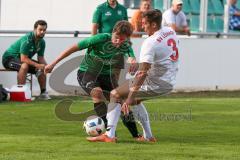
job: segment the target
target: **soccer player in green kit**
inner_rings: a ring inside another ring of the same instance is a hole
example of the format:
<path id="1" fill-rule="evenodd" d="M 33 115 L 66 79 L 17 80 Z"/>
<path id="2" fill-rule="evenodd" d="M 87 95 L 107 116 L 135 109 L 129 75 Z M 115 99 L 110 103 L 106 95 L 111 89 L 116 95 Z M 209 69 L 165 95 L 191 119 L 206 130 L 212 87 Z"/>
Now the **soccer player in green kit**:
<path id="1" fill-rule="evenodd" d="M 115 25 L 118 21 L 124 20 L 128 21 L 128 18 L 127 9 L 116 0 L 105 0 L 107 1 L 103 3 L 99 5 L 98 5 L 93 15 L 92 22 L 92 35 L 95 35 L 99 33 L 112 33 L 113 29 Z M 134 138 L 136 138 L 139 136 L 138 133 L 135 120 L 131 111 L 130 110 L 130 114 L 126 116 L 122 115 L 121 117 L 124 124 L 128 129 Z M 124 55 L 119 54 L 120 55 L 113 57 L 117 60 L 118 64 L 117 62 L 112 68 L 112 72 L 115 74 L 116 84 L 119 80 L 121 69 L 124 69 L 125 64 L 124 61 Z M 131 63 L 135 63 L 137 62 L 133 62 Z M 136 59 L 131 59 L 134 60 Z"/>
<path id="2" fill-rule="evenodd" d="M 45 66 L 47 64 L 45 58 L 44 59 L 45 42 L 43 38 L 45 35 L 47 28 L 47 23 L 43 20 L 39 20 L 35 22 L 34 27 L 34 31 L 30 32 L 23 36 L 14 43 L 7 49 L 3 55 L 2 61 L 3 65 L 6 69 L 14 70 L 18 71 L 17 78 L 18 84 L 23 86 L 26 82 L 26 77 L 27 73 L 36 74 L 40 86 L 41 92 L 39 98 L 42 99 L 46 100 L 51 99 L 46 91 L 46 75 L 42 74 Z M 36 53 L 37 55 L 37 61 L 32 59 L 32 58 Z"/>
<path id="3" fill-rule="evenodd" d="M 114 73 L 113 74 L 112 69 L 118 62 L 114 57 L 122 54 L 128 56 L 130 60 L 135 58 L 134 56 L 129 39 L 132 33 L 132 27 L 130 23 L 126 21 L 119 21 L 115 26 L 113 30 L 112 34 L 106 33 L 98 34 L 91 37 L 87 38 L 72 46 L 64 51 L 50 64 L 45 67 L 45 73 L 50 73 L 58 62 L 70 55 L 80 50 L 87 49 L 87 51 L 83 60 L 80 65 L 77 76 L 80 86 L 91 96 L 94 103 L 94 109 L 99 117 L 101 117 L 107 125 L 106 113 L 107 113 L 106 99 L 109 100 L 110 91 L 118 86 Z M 130 67 L 131 70 L 135 70 L 135 64 Z"/>

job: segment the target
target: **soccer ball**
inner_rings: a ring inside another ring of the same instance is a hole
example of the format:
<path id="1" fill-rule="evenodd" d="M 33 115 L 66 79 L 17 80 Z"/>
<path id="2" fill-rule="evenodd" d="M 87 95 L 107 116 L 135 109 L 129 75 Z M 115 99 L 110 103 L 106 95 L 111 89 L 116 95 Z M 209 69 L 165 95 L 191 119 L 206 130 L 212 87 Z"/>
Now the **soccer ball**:
<path id="1" fill-rule="evenodd" d="M 92 137 L 98 136 L 104 133 L 105 130 L 105 126 L 104 122 L 100 117 L 96 116 L 90 116 L 90 118 L 89 116 L 85 122 L 84 122 L 83 126 L 86 132 L 89 136 L 94 136 Z"/>

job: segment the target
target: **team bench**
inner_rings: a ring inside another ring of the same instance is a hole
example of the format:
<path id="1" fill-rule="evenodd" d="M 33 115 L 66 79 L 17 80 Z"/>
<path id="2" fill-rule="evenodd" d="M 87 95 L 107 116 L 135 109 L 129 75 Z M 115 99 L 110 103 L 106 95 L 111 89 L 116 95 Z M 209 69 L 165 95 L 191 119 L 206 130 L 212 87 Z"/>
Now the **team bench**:
<path id="1" fill-rule="evenodd" d="M 28 73 L 26 79 L 27 82 L 31 84 L 30 85 L 31 92 L 32 94 L 32 76 L 33 78 L 32 74 Z M 0 72 L 18 72 L 13 70 L 8 69 L 0 68 Z"/>

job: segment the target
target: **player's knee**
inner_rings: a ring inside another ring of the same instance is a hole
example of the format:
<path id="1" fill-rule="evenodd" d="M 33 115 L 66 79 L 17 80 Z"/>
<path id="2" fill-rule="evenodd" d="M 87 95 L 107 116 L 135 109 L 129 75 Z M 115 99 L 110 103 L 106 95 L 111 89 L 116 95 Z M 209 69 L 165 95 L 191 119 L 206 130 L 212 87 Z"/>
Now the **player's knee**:
<path id="1" fill-rule="evenodd" d="M 101 99 L 103 95 L 103 90 L 99 87 L 92 89 L 91 94 L 90 92 L 91 97 L 98 99 Z"/>
<path id="2" fill-rule="evenodd" d="M 136 105 L 140 104 L 142 100 L 138 99 L 134 99 L 129 105 Z"/>
<path id="3" fill-rule="evenodd" d="M 21 66 L 21 70 L 26 71 L 26 73 L 29 69 L 29 65 L 26 63 L 22 63 Z"/>

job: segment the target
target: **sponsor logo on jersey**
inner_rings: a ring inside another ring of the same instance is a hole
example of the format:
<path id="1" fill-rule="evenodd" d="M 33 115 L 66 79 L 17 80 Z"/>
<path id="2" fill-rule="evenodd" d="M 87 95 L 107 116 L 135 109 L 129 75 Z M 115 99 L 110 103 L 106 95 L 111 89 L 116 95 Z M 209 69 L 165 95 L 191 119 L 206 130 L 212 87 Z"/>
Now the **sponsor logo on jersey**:
<path id="1" fill-rule="evenodd" d="M 117 11 L 118 15 L 122 15 L 122 11 L 120 10 Z"/>
<path id="2" fill-rule="evenodd" d="M 111 12 L 109 12 L 109 11 L 105 13 L 105 16 L 111 16 L 112 15 Z"/>

